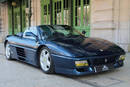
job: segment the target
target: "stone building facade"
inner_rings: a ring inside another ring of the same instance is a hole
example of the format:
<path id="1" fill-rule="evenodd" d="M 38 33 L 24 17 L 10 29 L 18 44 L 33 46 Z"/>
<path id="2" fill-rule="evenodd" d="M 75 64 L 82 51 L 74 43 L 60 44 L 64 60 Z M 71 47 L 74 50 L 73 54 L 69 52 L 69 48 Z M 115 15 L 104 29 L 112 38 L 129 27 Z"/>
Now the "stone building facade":
<path id="1" fill-rule="evenodd" d="M 90 0 L 90 35 L 88 36 L 93 37 L 97 37 L 101 38 L 106 39 L 115 43 L 119 45 L 125 49 L 126 51 L 130 51 L 130 10 L 129 12 L 130 6 L 130 1 L 128 0 Z M 42 14 L 43 16 L 42 9 L 43 7 L 41 3 L 42 0 L 31 0 L 31 12 L 32 10 L 31 19 L 31 26 L 33 26 L 43 24 L 42 21 Z M 8 32 L 8 18 L 8 7 L 7 3 L 4 3 L 4 7 L 2 3 L 0 6 L 1 10 L 1 15 L 0 13 L 2 20 L 2 31 L 0 35 L 0 37 L 3 37 L 2 40 Z M 72 13 L 70 12 L 74 10 L 72 6 L 72 8 L 69 12 L 70 18 L 74 16 L 73 15 L 71 16 Z M 76 2 L 77 0 L 72 0 L 72 2 Z M 25 12 L 29 13 L 28 12 L 28 7 Z M 77 21 L 76 20 L 75 21 L 73 17 L 73 22 Z M 58 0 L 56 1 L 60 1 L 62 0 Z M 53 0 L 49 0 L 52 1 L 54 1 Z M 73 24 L 68 24 L 71 25 Z M 55 1 L 57 0 L 54 0 Z M 82 0 L 79 0 L 80 1 Z"/>
<path id="2" fill-rule="evenodd" d="M 106 39 L 115 43 L 119 45 L 125 49 L 126 51 L 130 51 L 130 10 L 129 12 L 130 6 L 130 1 L 128 0 L 91 0 L 92 5 L 91 6 L 91 34 L 89 34 L 93 37 L 98 37 Z"/>

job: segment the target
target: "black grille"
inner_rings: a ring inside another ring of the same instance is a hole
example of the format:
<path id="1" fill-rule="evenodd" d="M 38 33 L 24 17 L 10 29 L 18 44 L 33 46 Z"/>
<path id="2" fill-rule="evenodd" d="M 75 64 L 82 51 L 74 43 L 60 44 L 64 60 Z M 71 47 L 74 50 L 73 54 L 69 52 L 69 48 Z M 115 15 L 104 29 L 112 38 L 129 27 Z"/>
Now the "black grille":
<path id="1" fill-rule="evenodd" d="M 17 49 L 17 55 L 23 57 L 25 57 L 25 53 L 23 48 L 18 48 L 17 46 L 16 51 Z"/>
<path id="2" fill-rule="evenodd" d="M 111 57 L 109 58 L 96 58 L 92 60 L 92 63 L 94 66 L 107 64 L 112 64 L 113 62 L 113 65 L 116 61 L 116 57 Z"/>

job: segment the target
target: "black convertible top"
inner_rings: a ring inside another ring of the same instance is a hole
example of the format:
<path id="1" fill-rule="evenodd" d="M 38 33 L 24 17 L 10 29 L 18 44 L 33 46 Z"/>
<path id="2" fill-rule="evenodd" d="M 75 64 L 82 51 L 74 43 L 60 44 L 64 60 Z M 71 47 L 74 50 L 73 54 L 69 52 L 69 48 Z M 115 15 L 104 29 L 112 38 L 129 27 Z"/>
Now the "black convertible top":
<path id="1" fill-rule="evenodd" d="M 60 27 L 64 27 L 66 30 L 70 29 L 68 30 L 73 30 L 73 28 L 71 26 L 67 25 L 39 25 L 39 27 L 46 27 L 47 26 L 53 28 L 51 29 L 56 29 L 56 28 Z M 62 29 L 63 28 L 61 28 L 61 29 Z"/>

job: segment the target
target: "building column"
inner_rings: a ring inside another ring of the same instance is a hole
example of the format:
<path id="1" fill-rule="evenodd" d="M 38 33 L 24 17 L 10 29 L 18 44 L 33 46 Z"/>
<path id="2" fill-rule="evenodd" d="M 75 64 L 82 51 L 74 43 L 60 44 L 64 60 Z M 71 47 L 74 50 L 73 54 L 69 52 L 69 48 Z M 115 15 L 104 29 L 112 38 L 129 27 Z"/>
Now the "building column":
<path id="1" fill-rule="evenodd" d="M 0 37 L 0 42 L 3 42 L 5 38 L 8 34 L 8 7 L 7 3 L 3 3 L 3 5 L 2 3 L 0 7 L 1 9 L 1 28 L 0 35 L 1 39 Z"/>
<path id="2" fill-rule="evenodd" d="M 31 21 L 31 25 L 36 26 L 36 25 L 40 25 L 41 23 L 41 0 L 31 0 L 31 8 L 32 14 Z"/>

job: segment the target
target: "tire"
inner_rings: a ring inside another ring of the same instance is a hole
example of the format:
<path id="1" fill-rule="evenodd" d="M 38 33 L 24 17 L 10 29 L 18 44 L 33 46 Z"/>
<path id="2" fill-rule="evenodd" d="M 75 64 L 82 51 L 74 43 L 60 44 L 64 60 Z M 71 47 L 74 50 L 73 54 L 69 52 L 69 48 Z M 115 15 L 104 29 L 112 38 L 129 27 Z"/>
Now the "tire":
<path id="1" fill-rule="evenodd" d="M 42 71 L 47 74 L 51 74 L 54 73 L 54 66 L 52 58 L 50 54 L 50 52 L 48 48 L 46 47 L 42 47 L 44 48 L 41 48 L 39 56 L 39 64 Z"/>
<path id="2" fill-rule="evenodd" d="M 5 49 L 5 55 L 7 60 L 11 60 L 11 52 L 10 45 L 7 41 Z"/>

